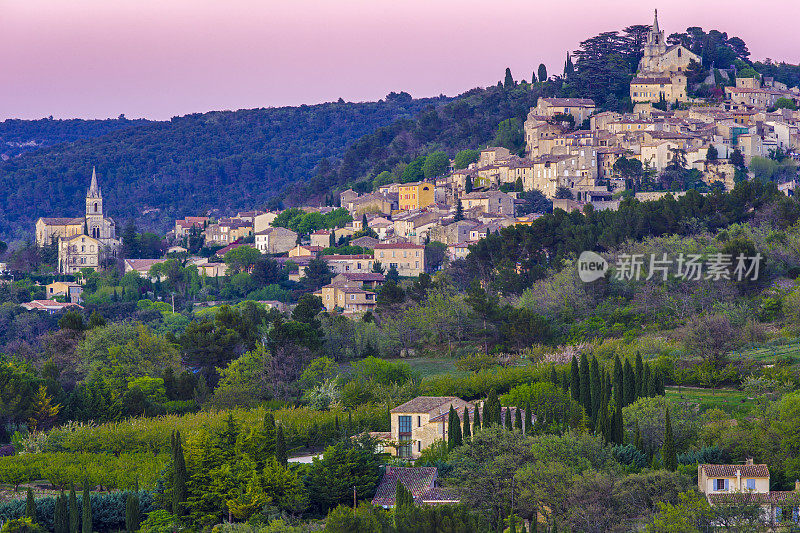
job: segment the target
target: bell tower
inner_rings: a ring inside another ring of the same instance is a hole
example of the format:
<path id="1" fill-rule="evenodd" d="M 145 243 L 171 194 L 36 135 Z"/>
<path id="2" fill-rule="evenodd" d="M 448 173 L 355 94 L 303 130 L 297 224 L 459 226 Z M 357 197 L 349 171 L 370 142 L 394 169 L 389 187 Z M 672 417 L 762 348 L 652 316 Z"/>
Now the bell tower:
<path id="1" fill-rule="evenodd" d="M 98 186 L 96 172 L 95 168 L 93 167 L 92 175 L 90 185 L 86 197 L 86 230 L 88 235 L 97 239 L 106 238 L 103 231 L 104 224 L 103 223 L 104 218 L 103 213 L 103 202 L 100 187 Z"/>

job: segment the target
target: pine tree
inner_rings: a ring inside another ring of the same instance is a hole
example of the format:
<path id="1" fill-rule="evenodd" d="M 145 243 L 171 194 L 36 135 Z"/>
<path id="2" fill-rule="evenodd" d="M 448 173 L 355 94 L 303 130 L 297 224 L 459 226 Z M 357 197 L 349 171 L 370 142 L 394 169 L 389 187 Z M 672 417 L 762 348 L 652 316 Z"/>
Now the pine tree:
<path id="1" fill-rule="evenodd" d="M 644 376 L 643 363 L 641 353 L 637 351 L 635 361 L 636 397 L 637 399 L 643 395 L 644 381 L 643 383 Z"/>
<path id="2" fill-rule="evenodd" d="M 29 486 L 27 492 L 26 500 L 25 517 L 29 518 L 32 523 L 37 523 L 36 510 L 36 506 L 32 490 Z"/>
<path id="3" fill-rule="evenodd" d="M 576 402 L 580 402 L 580 380 L 578 363 L 576 357 L 573 355 L 571 362 L 570 377 L 570 386 L 571 396 Z"/>
<path id="4" fill-rule="evenodd" d="M 83 486 L 83 490 L 81 503 L 82 509 L 82 520 L 81 533 L 92 533 L 92 521 L 91 500 L 88 480 L 85 480 Z"/>
<path id="5" fill-rule="evenodd" d="M 602 383 L 599 370 L 599 364 L 595 355 L 591 360 L 590 381 L 591 409 L 589 414 L 593 424 L 596 424 L 602 401 Z"/>
<path id="6" fill-rule="evenodd" d="M 527 404 L 525 410 L 525 415 L 524 434 L 528 435 L 532 434 L 533 422 L 531 409 L 530 404 Z"/>
<path id="7" fill-rule="evenodd" d="M 453 408 L 453 418 L 454 442 L 456 447 L 463 446 L 463 437 L 461 427 L 461 421 L 456 410 Z"/>
<path id="8" fill-rule="evenodd" d="M 473 426 L 472 434 L 477 434 L 481 428 L 481 424 L 480 409 L 476 407 L 474 411 L 474 415 Z"/>
<path id="9" fill-rule="evenodd" d="M 80 517 L 76 494 L 73 483 L 70 488 L 69 499 L 69 529 L 70 533 L 79 533 L 80 523 Z"/>
<path id="10" fill-rule="evenodd" d="M 662 449 L 662 459 L 664 468 L 671 471 L 675 471 L 677 468 L 677 459 L 671 422 L 669 408 L 667 408 L 665 416 L 665 430 L 664 441 Z"/>
<path id="11" fill-rule="evenodd" d="M 623 377 L 623 405 L 627 406 L 635 401 L 636 392 L 635 375 L 632 366 L 627 359 L 624 364 Z"/>
<path id="12" fill-rule="evenodd" d="M 471 425 L 469 416 L 469 412 L 466 406 L 464 408 L 463 422 L 462 437 L 465 442 L 469 441 L 471 437 Z"/>
<path id="13" fill-rule="evenodd" d="M 515 413 L 514 429 L 519 430 L 521 433 L 523 428 L 522 421 L 522 412 L 520 408 L 516 408 Z"/>
<path id="14" fill-rule="evenodd" d="M 509 89 L 514 88 L 515 84 L 510 68 L 506 68 L 505 75 L 504 83 L 504 87 L 505 89 Z"/>
<path id="15" fill-rule="evenodd" d="M 125 524 L 127 533 L 134 533 L 139 530 L 140 518 L 139 498 L 137 493 L 128 493 L 126 497 L 125 508 Z"/>
<path id="16" fill-rule="evenodd" d="M 184 454 L 183 453 L 180 431 L 176 431 L 173 450 L 173 479 L 172 502 L 172 510 L 174 515 L 179 519 L 184 515 L 183 503 L 187 497 L 187 483 L 188 479 Z"/>
<path id="17" fill-rule="evenodd" d="M 643 370 L 642 384 L 642 388 L 639 395 L 641 397 L 649 397 L 649 393 L 651 378 L 651 370 L 649 364 L 645 364 Z"/>
<path id="18" fill-rule="evenodd" d="M 276 444 L 276 448 L 275 457 L 279 464 L 286 466 L 288 461 L 286 445 L 282 424 L 277 426 Z"/>
<path id="19" fill-rule="evenodd" d="M 448 414 L 447 433 L 447 442 L 448 450 L 452 450 L 456 447 L 455 440 L 455 433 L 454 429 L 455 419 L 454 412 L 454 408 L 451 404 Z"/>
<path id="20" fill-rule="evenodd" d="M 582 354 L 580 362 L 580 403 L 589 417 L 592 416 L 590 370 L 588 360 L 586 354 Z"/>

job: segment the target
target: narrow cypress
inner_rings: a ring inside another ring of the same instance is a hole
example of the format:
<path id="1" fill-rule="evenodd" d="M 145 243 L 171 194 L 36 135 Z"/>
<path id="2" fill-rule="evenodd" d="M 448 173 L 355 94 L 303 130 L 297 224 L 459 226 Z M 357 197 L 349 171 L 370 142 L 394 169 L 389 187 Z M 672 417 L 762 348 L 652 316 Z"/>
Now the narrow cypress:
<path id="1" fill-rule="evenodd" d="M 614 410 L 614 442 L 619 445 L 624 445 L 624 423 L 622 413 L 622 408 L 617 405 Z"/>
<path id="2" fill-rule="evenodd" d="M 63 492 L 56 497 L 54 509 L 54 533 L 69 533 L 69 517 L 67 497 Z"/>
<path id="3" fill-rule="evenodd" d="M 675 471 L 677 468 L 677 460 L 671 423 L 669 408 L 667 408 L 665 416 L 665 430 L 664 441 L 662 449 L 662 461 L 664 468 L 671 471 Z"/>
<path id="4" fill-rule="evenodd" d="M 572 399 L 576 401 L 576 402 L 580 402 L 580 381 L 578 363 L 574 354 L 571 361 L 570 376 L 570 390 Z"/>
<path id="5" fill-rule="evenodd" d="M 447 442 L 448 450 L 452 450 L 456 447 L 455 440 L 455 433 L 454 429 L 455 421 L 454 408 L 451 404 L 448 414 L 447 433 Z"/>
<path id="6" fill-rule="evenodd" d="M 514 430 L 519 430 L 521 433 L 523 429 L 522 420 L 522 412 L 520 408 L 517 408 L 515 412 Z"/>
<path id="7" fill-rule="evenodd" d="M 505 411 L 505 427 L 507 431 L 513 431 L 513 425 L 511 412 L 509 407 L 507 407 Z"/>
<path id="8" fill-rule="evenodd" d="M 533 425 L 532 418 L 532 414 L 530 404 L 527 404 L 525 410 L 525 414 L 524 433 L 527 435 L 532 434 L 532 429 Z"/>
<path id="9" fill-rule="evenodd" d="M 656 371 L 652 370 L 649 374 L 649 377 L 647 385 L 648 389 L 648 397 L 653 397 L 657 396 L 657 380 Z"/>
<path id="10" fill-rule="evenodd" d="M 551 364 L 551 366 L 550 381 L 554 384 L 552 385 L 558 386 L 559 380 L 558 382 L 558 377 L 556 372 L 554 364 Z"/>
<path id="11" fill-rule="evenodd" d="M 126 499 L 125 512 L 125 521 L 127 533 L 134 533 L 139 530 L 140 518 L 139 500 L 138 493 L 127 493 Z"/>
<path id="12" fill-rule="evenodd" d="M 173 451 L 173 476 L 172 507 L 173 513 L 179 520 L 183 513 L 183 503 L 187 497 L 187 473 L 184 454 L 183 455 L 181 436 L 178 430 L 175 435 L 175 445 Z"/>
<path id="13" fill-rule="evenodd" d="M 277 428 L 276 444 L 276 448 L 275 457 L 279 464 L 286 466 L 288 461 L 286 445 L 282 425 L 278 425 Z"/>
<path id="14" fill-rule="evenodd" d="M 592 412 L 591 407 L 590 376 L 590 372 L 588 360 L 586 354 L 582 354 L 580 362 L 580 403 L 583 407 L 588 417 L 591 417 Z"/>
<path id="15" fill-rule="evenodd" d="M 590 411 L 587 411 L 592 421 L 593 426 L 596 424 L 598 417 L 602 401 L 602 385 L 597 358 L 593 357 L 591 362 L 590 379 L 590 386 L 591 404 Z"/>
<path id="16" fill-rule="evenodd" d="M 465 442 L 471 439 L 471 425 L 469 416 L 469 412 L 466 406 L 464 408 L 462 436 Z"/>
<path id="17" fill-rule="evenodd" d="M 649 397 L 650 386 L 651 378 L 651 370 L 649 364 L 645 364 L 643 369 L 642 388 L 640 392 L 640 397 Z"/>
<path id="18" fill-rule="evenodd" d="M 502 408 L 498 399 L 494 406 L 493 415 L 494 423 L 500 426 L 503 426 L 502 413 L 501 415 Z"/>
<path id="19" fill-rule="evenodd" d="M 36 506 L 32 490 L 29 486 L 27 492 L 26 500 L 25 517 L 30 519 L 32 523 L 37 523 L 36 512 Z"/>
<path id="20" fill-rule="evenodd" d="M 641 353 L 637 351 L 635 361 L 636 396 L 637 398 L 642 396 L 644 385 L 643 381 L 644 377 L 643 363 Z"/>
<path id="21" fill-rule="evenodd" d="M 636 398 L 636 394 L 635 373 L 630 363 L 627 359 L 624 364 L 623 375 L 624 386 L 623 387 L 624 392 L 623 399 L 623 405 L 625 406 L 634 402 Z"/>
<path id="22" fill-rule="evenodd" d="M 481 428 L 481 426 L 480 409 L 476 407 L 474 411 L 473 429 L 472 433 L 476 435 Z"/>
<path id="23" fill-rule="evenodd" d="M 456 410 L 453 408 L 453 419 L 454 423 L 453 428 L 455 434 L 454 437 L 455 446 L 459 447 L 463 445 L 463 438 L 461 426 L 461 421 Z"/>
<path id="24" fill-rule="evenodd" d="M 624 405 L 623 398 L 624 398 L 623 379 L 623 371 L 619 356 L 615 356 L 613 370 L 613 394 L 615 405 Z"/>
<path id="25" fill-rule="evenodd" d="M 92 522 L 91 499 L 89 489 L 89 484 L 88 480 L 83 483 L 83 490 L 81 503 L 82 507 L 82 522 L 81 533 L 92 533 Z"/>
<path id="26" fill-rule="evenodd" d="M 79 511 L 75 489 L 73 484 L 70 489 L 69 498 L 69 529 L 70 533 L 78 533 L 80 525 L 80 518 Z"/>
<path id="27" fill-rule="evenodd" d="M 483 424 L 486 428 L 491 425 L 491 412 L 492 406 L 490 405 L 489 398 L 483 403 Z"/>

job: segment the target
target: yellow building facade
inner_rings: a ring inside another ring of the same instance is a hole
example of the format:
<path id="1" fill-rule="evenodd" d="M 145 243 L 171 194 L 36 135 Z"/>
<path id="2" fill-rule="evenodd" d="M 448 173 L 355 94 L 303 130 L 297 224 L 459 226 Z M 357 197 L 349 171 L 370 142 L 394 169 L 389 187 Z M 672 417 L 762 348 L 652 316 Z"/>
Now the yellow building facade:
<path id="1" fill-rule="evenodd" d="M 434 184 L 426 182 L 405 183 L 398 187 L 399 197 L 399 208 L 401 211 L 419 209 L 426 207 L 434 203 L 434 198 L 435 188 Z"/>

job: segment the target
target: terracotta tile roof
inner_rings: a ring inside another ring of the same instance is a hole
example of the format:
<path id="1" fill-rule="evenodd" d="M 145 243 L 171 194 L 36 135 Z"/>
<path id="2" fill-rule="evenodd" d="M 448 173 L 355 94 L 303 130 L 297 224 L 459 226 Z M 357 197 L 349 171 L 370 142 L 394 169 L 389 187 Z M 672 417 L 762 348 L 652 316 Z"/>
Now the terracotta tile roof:
<path id="1" fill-rule="evenodd" d="M 391 244 L 386 243 L 384 244 L 377 244 L 374 249 L 424 249 L 424 246 L 420 245 L 416 245 L 411 243 L 405 242 L 398 242 Z"/>
<path id="2" fill-rule="evenodd" d="M 372 501 L 373 505 L 388 506 L 394 506 L 397 487 L 397 483 L 400 482 L 409 490 L 416 501 L 433 487 L 438 475 L 438 470 L 434 467 L 421 467 L 417 468 L 409 467 L 395 467 L 387 466 L 383 476 Z"/>
<path id="3" fill-rule="evenodd" d="M 464 402 L 460 398 L 451 396 L 419 396 L 391 410 L 392 413 L 405 413 L 409 412 L 414 413 L 427 413 L 435 409 L 451 402 Z"/>
<path id="4" fill-rule="evenodd" d="M 355 281 L 360 282 L 371 281 L 380 282 L 385 281 L 385 276 L 380 273 L 357 273 L 346 272 L 338 275 L 343 276 L 349 281 Z"/>
<path id="5" fill-rule="evenodd" d="M 799 493 L 792 491 L 772 491 L 768 493 L 742 492 L 714 493 L 707 495 L 712 504 L 716 504 L 732 502 L 741 503 L 745 502 L 760 503 L 775 503 L 783 501 L 792 496 L 797 497 Z"/>
<path id="6" fill-rule="evenodd" d="M 643 84 L 647 85 L 654 84 L 671 84 L 672 82 L 670 78 L 666 77 L 651 77 L 653 78 L 645 77 L 635 77 L 631 82 L 631 84 Z"/>
<path id="7" fill-rule="evenodd" d="M 705 472 L 708 477 L 735 477 L 739 471 L 742 477 L 765 478 L 770 476 L 767 464 L 746 464 L 740 465 L 730 464 L 724 465 L 704 464 L 700 466 Z"/>
<path id="8" fill-rule="evenodd" d="M 575 106 L 588 107 L 595 107 L 595 103 L 592 99 L 572 98 L 543 98 L 542 100 L 550 105 L 558 107 L 558 106 L 565 107 Z"/>
<path id="9" fill-rule="evenodd" d="M 156 264 L 162 263 L 166 261 L 165 259 L 126 259 L 125 264 L 130 266 L 133 270 L 140 271 L 149 271 L 152 266 Z"/>
<path id="10" fill-rule="evenodd" d="M 58 225 L 81 224 L 85 223 L 83 218 L 48 218 L 42 217 L 41 219 L 45 224 L 52 225 Z"/>
<path id="11" fill-rule="evenodd" d="M 339 255 L 335 254 L 329 255 L 323 255 L 322 257 L 325 261 L 348 260 L 362 260 L 373 259 L 372 255 L 364 254 L 345 255 L 343 254 Z"/>
<path id="12" fill-rule="evenodd" d="M 73 307 L 79 309 L 83 309 L 83 307 L 77 304 L 71 303 L 64 303 L 53 300 L 33 300 L 21 304 L 22 307 L 28 310 L 42 310 L 55 311 Z"/>
<path id="13" fill-rule="evenodd" d="M 458 491 L 452 488 L 434 487 L 425 492 L 418 500 L 425 504 L 431 505 L 447 503 L 460 502 L 460 497 Z"/>

